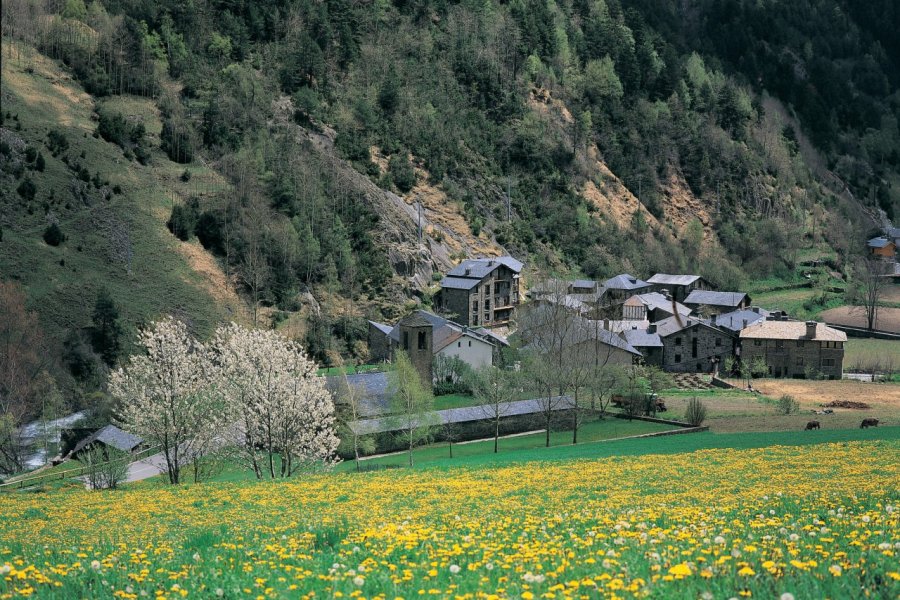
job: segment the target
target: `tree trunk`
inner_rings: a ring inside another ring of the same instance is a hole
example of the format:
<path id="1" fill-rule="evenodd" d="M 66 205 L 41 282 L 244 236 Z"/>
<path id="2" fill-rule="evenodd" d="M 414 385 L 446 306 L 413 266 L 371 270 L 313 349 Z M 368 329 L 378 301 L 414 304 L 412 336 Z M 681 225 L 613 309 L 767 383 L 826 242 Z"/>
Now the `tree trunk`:
<path id="1" fill-rule="evenodd" d="M 495 423 L 495 429 L 494 450 L 495 455 L 498 453 L 499 439 L 499 429 L 500 419 L 498 413 Z"/>

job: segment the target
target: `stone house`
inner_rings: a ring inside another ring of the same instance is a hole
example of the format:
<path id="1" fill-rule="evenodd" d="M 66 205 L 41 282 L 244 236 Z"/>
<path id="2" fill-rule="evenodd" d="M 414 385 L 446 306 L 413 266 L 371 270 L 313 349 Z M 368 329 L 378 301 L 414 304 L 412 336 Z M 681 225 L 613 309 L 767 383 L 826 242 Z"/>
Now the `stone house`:
<path id="1" fill-rule="evenodd" d="M 124 431 L 116 426 L 110 424 L 89 435 L 77 443 L 69 455 L 75 459 L 78 455 L 95 447 L 103 448 L 105 452 L 110 448 L 129 454 L 133 454 L 146 447 L 143 439 Z"/>
<path id="2" fill-rule="evenodd" d="M 691 309 L 681 303 L 675 302 L 664 294 L 657 292 L 633 295 L 622 304 L 622 317 L 626 320 L 657 322 L 676 314 L 685 317 L 691 314 Z"/>
<path id="3" fill-rule="evenodd" d="M 692 317 L 681 317 L 673 316 L 656 323 L 656 331 L 663 344 L 661 365 L 664 370 L 675 372 L 716 372 L 728 357 L 733 355 L 737 335 L 733 332 L 713 326 L 702 320 Z"/>
<path id="4" fill-rule="evenodd" d="M 655 366 L 662 368 L 663 364 L 663 353 L 664 345 L 658 333 L 656 324 L 650 324 L 645 327 L 629 329 L 624 330 L 620 335 L 634 348 L 642 355 L 644 364 Z"/>
<path id="5" fill-rule="evenodd" d="M 776 377 L 805 378 L 808 373 L 820 373 L 830 379 L 841 379 L 844 353 L 844 347 L 847 337 L 845 333 L 814 321 L 788 321 L 779 319 L 760 321 L 740 331 L 741 361 L 752 361 L 758 357 L 762 358 L 768 366 L 769 374 Z"/>
<path id="6" fill-rule="evenodd" d="M 508 256 L 493 258 L 481 258 L 464 261 L 450 271 L 440 284 L 440 289 L 436 295 L 436 305 L 439 311 L 448 315 L 460 324 L 473 327 L 480 326 L 490 328 L 508 326 L 514 309 L 521 301 L 521 273 L 524 265 L 519 261 Z"/>
<path id="7" fill-rule="evenodd" d="M 707 321 L 710 325 L 721 328 L 731 330 L 736 336 L 743 329 L 758 322 L 766 319 L 772 313 L 759 307 L 752 307 L 748 309 L 743 309 L 719 315 L 711 314 Z"/>
<path id="8" fill-rule="evenodd" d="M 726 292 L 703 290 L 693 290 L 688 294 L 683 303 L 697 314 L 705 316 L 722 314 L 744 309 L 750 306 L 751 299 L 748 294 L 741 292 Z"/>
<path id="9" fill-rule="evenodd" d="M 402 319 L 393 327 L 370 320 L 369 337 L 370 361 L 391 361 L 397 349 L 405 350 L 425 381 L 431 381 L 432 365 L 437 356 L 457 357 L 474 369 L 478 369 L 493 364 L 501 346 L 508 345 L 504 338 L 493 334 L 487 330 L 474 330 L 423 310 L 416 310 Z"/>
<path id="10" fill-rule="evenodd" d="M 706 280 L 700 276 L 696 275 L 678 275 L 657 273 L 647 280 L 653 287 L 653 291 L 662 292 L 666 291 L 678 302 L 683 302 L 692 291 L 697 290 L 712 290 L 713 286 Z"/>
<path id="11" fill-rule="evenodd" d="M 627 273 L 615 276 L 603 282 L 604 296 L 604 302 L 608 304 L 619 304 L 625 301 L 630 297 L 636 294 L 641 294 L 651 292 L 653 287 L 649 282 L 643 281 Z"/>

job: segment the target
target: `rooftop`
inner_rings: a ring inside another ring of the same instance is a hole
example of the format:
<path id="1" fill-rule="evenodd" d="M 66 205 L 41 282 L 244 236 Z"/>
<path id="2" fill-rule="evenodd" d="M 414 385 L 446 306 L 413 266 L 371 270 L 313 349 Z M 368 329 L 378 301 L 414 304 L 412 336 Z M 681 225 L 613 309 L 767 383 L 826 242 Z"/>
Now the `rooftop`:
<path id="1" fill-rule="evenodd" d="M 883 248 L 893 243 L 893 242 L 885 237 L 876 237 L 868 240 L 867 245 L 872 248 Z"/>
<path id="2" fill-rule="evenodd" d="M 697 275 L 678 275 L 658 273 L 649 278 L 647 281 L 652 284 L 672 285 L 683 286 L 690 285 L 702 278 Z"/>
<path id="3" fill-rule="evenodd" d="M 642 305 L 646 306 L 648 310 L 662 310 L 671 314 L 677 313 L 686 316 L 693 311 L 683 304 L 679 303 L 668 297 L 658 292 L 652 292 L 648 293 L 635 295 L 626 300 L 625 305 L 630 306 L 637 306 Z"/>
<path id="4" fill-rule="evenodd" d="M 605 281 L 603 285 L 608 289 L 630 290 L 634 289 L 638 289 L 650 286 L 650 283 L 639 279 L 629 274 L 620 274 Z"/>
<path id="5" fill-rule="evenodd" d="M 769 312 L 763 309 L 756 308 L 750 309 L 739 310 L 723 314 L 716 317 L 715 326 L 728 329 L 734 332 L 738 332 L 749 325 L 765 319 L 768 316 Z"/>
<path id="6" fill-rule="evenodd" d="M 448 278 L 472 278 L 480 280 L 491 273 L 502 265 L 507 267 L 515 273 L 520 273 L 524 265 L 519 261 L 509 256 L 503 256 L 499 257 L 471 259 L 465 260 L 451 270 L 448 274 Z"/>
<path id="7" fill-rule="evenodd" d="M 625 330 L 623 333 L 625 339 L 630 345 L 636 348 L 663 347 L 662 341 L 658 333 L 652 333 L 644 328 Z"/>
<path id="8" fill-rule="evenodd" d="M 810 338 L 807 334 L 807 324 L 803 321 L 774 321 L 764 320 L 751 325 L 740 331 L 740 339 L 764 339 L 787 340 L 846 341 L 848 336 L 843 332 L 830 327 L 823 323 L 816 323 L 815 336 Z"/>
<path id="9" fill-rule="evenodd" d="M 142 443 L 143 439 L 127 432 L 113 425 L 107 425 L 78 443 L 71 453 L 76 454 L 87 447 L 96 442 L 100 442 L 106 445 L 117 449 L 123 452 L 130 452 Z"/>
<path id="10" fill-rule="evenodd" d="M 480 278 L 477 279 L 473 278 L 467 278 L 448 276 L 441 281 L 440 286 L 443 288 L 469 290 L 477 286 L 480 282 Z"/>
<path id="11" fill-rule="evenodd" d="M 746 300 L 748 294 L 741 292 L 727 292 L 696 290 L 692 290 L 684 300 L 684 304 L 708 305 L 734 307 L 738 306 Z"/>

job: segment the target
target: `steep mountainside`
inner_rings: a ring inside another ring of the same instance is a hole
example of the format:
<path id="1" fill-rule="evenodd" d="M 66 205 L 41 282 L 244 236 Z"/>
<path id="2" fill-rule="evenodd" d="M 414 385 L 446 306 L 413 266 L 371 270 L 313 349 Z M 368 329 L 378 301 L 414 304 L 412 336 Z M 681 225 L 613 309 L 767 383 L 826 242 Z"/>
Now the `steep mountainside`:
<path id="1" fill-rule="evenodd" d="M 364 355 L 364 317 L 393 318 L 415 301 L 428 304 L 436 275 L 465 256 L 508 252 L 527 261 L 531 272 L 571 272 L 599 278 L 621 272 L 698 271 L 722 287 L 792 272 L 799 252 L 829 252 L 842 264 L 881 214 L 900 214 L 900 49 L 896 35 L 900 13 L 891 1 L 815 0 L 761 5 L 747 0 L 537 0 L 489 1 L 209 0 L 102 0 L 55 3 L 9 0 L 3 3 L 1 278 L 21 281 L 57 345 L 61 373 L 70 362 L 62 344 L 88 325 L 98 290 L 105 285 L 131 327 L 168 311 L 182 314 L 204 332 L 223 317 L 289 327 L 322 360 Z"/>

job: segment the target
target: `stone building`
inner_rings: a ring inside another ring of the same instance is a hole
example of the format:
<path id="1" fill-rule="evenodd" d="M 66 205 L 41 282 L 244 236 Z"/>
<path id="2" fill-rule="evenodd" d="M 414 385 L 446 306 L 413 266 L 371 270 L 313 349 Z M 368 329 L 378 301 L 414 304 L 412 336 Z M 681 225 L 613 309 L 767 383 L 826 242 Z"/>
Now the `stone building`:
<path id="1" fill-rule="evenodd" d="M 656 324 L 650 324 L 645 327 L 638 327 L 624 330 L 620 335 L 634 348 L 642 354 L 644 364 L 655 366 L 661 368 L 663 365 L 663 353 L 664 345 L 658 333 Z"/>
<path id="2" fill-rule="evenodd" d="M 466 260 L 450 271 L 440 284 L 441 288 L 436 295 L 436 305 L 441 313 L 445 313 L 457 322 L 465 326 L 501 327 L 509 325 L 514 308 L 521 302 L 521 272 L 524 264 L 511 257 L 504 256 L 496 258 L 485 258 Z"/>
<path id="3" fill-rule="evenodd" d="M 667 292 L 678 302 L 683 302 L 692 291 L 697 290 L 712 290 L 713 286 L 705 279 L 697 275 L 676 275 L 657 273 L 647 280 L 653 287 L 653 291 L 662 292 Z"/>
<path id="4" fill-rule="evenodd" d="M 663 344 L 661 364 L 664 370 L 675 372 L 717 372 L 727 358 L 733 355 L 736 337 L 735 333 L 715 327 L 697 318 L 673 316 L 656 323 L 656 331 Z"/>
<path id="5" fill-rule="evenodd" d="M 433 339 L 434 335 L 432 323 L 417 311 L 400 320 L 397 326 L 400 339 L 399 348 L 406 352 L 412 364 L 420 374 L 423 382 L 430 386 L 433 379 L 432 371 L 433 355 Z"/>
<path id="6" fill-rule="evenodd" d="M 741 361 L 752 361 L 758 357 L 762 358 L 768 366 L 769 374 L 775 377 L 804 378 L 812 374 L 821 374 L 830 379 L 842 379 L 844 347 L 847 337 L 845 333 L 818 322 L 808 321 L 764 320 L 749 326 L 740 332 Z"/>
<path id="7" fill-rule="evenodd" d="M 695 314 L 706 316 L 724 314 L 748 308 L 751 302 L 750 296 L 742 292 L 725 292 L 705 290 L 692 290 L 684 300 L 683 304 L 692 310 Z"/>
<path id="8" fill-rule="evenodd" d="M 628 320 L 657 322 L 676 314 L 685 317 L 691 314 L 691 309 L 684 305 L 674 301 L 663 293 L 653 292 L 631 296 L 622 305 L 622 318 Z"/>
<path id="9" fill-rule="evenodd" d="M 603 282 L 604 295 L 603 299 L 608 304 L 620 304 L 633 295 L 651 292 L 653 287 L 649 282 L 643 281 L 627 273 L 615 276 Z"/>

